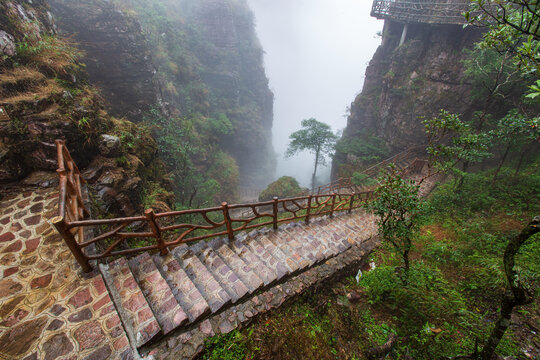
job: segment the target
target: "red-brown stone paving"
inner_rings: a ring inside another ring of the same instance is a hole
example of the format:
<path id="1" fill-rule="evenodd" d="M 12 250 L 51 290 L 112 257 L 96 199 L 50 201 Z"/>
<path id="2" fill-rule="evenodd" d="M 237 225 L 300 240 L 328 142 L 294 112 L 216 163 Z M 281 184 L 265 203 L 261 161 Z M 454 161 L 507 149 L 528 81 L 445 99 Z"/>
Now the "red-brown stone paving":
<path id="1" fill-rule="evenodd" d="M 46 359 L 131 359 L 133 355 L 118 315 L 110 299 L 101 275 L 97 272 L 83 276 L 72 255 L 48 220 L 56 216 L 57 194 L 56 189 L 41 189 L 5 197 L 0 202 L 0 359 Z"/>

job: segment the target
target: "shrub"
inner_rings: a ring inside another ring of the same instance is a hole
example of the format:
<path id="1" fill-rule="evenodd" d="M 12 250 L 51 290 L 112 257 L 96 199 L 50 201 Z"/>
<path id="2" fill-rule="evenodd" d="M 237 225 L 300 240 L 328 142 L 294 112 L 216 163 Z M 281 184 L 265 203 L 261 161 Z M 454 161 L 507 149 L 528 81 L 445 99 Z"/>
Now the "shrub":
<path id="1" fill-rule="evenodd" d="M 283 176 L 269 185 L 259 196 L 259 201 L 267 201 L 272 200 L 273 197 L 283 198 L 287 198 L 300 196 L 304 193 L 305 189 L 300 186 L 295 178 L 288 176 Z"/>

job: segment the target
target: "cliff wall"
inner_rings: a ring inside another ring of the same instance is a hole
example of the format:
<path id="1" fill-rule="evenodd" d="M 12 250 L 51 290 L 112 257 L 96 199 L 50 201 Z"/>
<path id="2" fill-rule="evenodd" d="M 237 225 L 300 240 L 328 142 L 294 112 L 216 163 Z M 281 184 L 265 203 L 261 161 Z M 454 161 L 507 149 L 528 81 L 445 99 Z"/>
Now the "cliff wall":
<path id="1" fill-rule="evenodd" d="M 426 140 L 422 123 L 423 118 L 433 117 L 442 109 L 461 114 L 464 120 L 470 120 L 474 112 L 482 107 L 474 101 L 471 95 L 472 87 L 466 77 L 462 61 L 466 56 L 462 50 L 471 47 L 482 35 L 478 29 L 471 27 L 464 28 L 459 25 L 437 25 L 414 23 L 409 25 L 406 41 L 398 47 L 404 25 L 390 20 L 386 20 L 383 44 L 377 50 L 366 71 L 366 77 L 362 91 L 355 99 L 351 106 L 346 128 L 333 164 L 333 175 L 346 174 L 353 167 L 361 165 L 363 156 L 362 151 L 375 143 L 386 148 L 387 156 L 415 145 L 423 144 Z M 363 145 L 347 146 L 354 141 Z"/>
<path id="2" fill-rule="evenodd" d="M 0 3 L 0 104 L 9 116 L 0 121 L 0 181 L 3 189 L 16 188 L 22 185 L 51 186 L 56 182 L 56 139 L 64 139 L 80 168 L 86 170 L 84 175 L 89 181 L 96 205 L 105 213 L 130 215 L 139 211 L 148 185 L 159 188 L 160 179 L 156 175 L 159 171 L 160 163 L 156 160 L 157 146 L 149 131 L 128 121 L 115 118 L 107 112 L 103 98 L 86 80 L 87 75 L 84 66 L 80 61 L 82 52 L 67 40 L 57 35 L 57 28 L 46 1 L 4 1 Z"/>
<path id="3" fill-rule="evenodd" d="M 197 117 L 196 122 L 210 124 L 215 119 L 225 119 L 232 129 L 219 132 L 215 139 L 219 146 L 217 150 L 233 157 L 240 171 L 239 180 L 243 185 L 267 184 L 271 179 L 276 166 L 271 141 L 271 130 L 273 118 L 273 95 L 269 88 L 263 65 L 262 50 L 254 31 L 253 16 L 245 1 L 190 0 L 170 1 L 117 0 L 113 1 L 91 0 L 51 0 L 53 13 L 57 16 L 60 31 L 74 36 L 86 53 L 84 58 L 90 77 L 90 82 L 99 86 L 110 101 L 111 113 L 125 116 L 135 121 L 147 121 L 148 110 L 158 107 L 170 125 Z M 204 156 L 192 161 L 200 173 L 211 167 L 212 158 Z M 199 129 L 198 134 L 206 131 Z"/>

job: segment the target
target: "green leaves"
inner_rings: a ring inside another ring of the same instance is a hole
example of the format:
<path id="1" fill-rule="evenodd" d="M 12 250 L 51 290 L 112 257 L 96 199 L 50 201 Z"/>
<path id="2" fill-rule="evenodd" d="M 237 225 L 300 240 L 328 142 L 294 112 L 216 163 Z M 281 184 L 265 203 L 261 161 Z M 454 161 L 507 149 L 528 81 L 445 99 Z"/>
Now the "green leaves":
<path id="1" fill-rule="evenodd" d="M 389 170 L 379 179 L 379 186 L 375 191 L 375 200 L 365 204 L 365 208 L 369 211 L 374 213 L 379 219 L 377 223 L 379 232 L 384 241 L 389 242 L 402 256 L 404 260 L 406 269 L 408 269 L 408 253 L 411 249 L 412 245 L 411 239 L 415 236 L 419 228 L 423 214 L 425 213 L 425 206 L 423 201 L 419 196 L 419 186 L 414 181 L 403 178 L 392 163 Z"/>
<path id="2" fill-rule="evenodd" d="M 529 86 L 529 88 L 531 91 L 530 93 L 526 94 L 526 97 L 529 98 L 534 99 L 540 96 L 540 80 L 537 80 L 535 84 Z"/>
<path id="3" fill-rule="evenodd" d="M 285 155 L 287 157 L 291 157 L 304 150 L 309 151 L 314 154 L 319 154 L 318 161 L 319 164 L 325 164 L 325 155 L 330 154 L 334 149 L 337 137 L 331 130 L 330 126 L 324 123 L 320 122 L 313 118 L 309 119 L 303 120 L 301 124 L 303 128 L 291 134 L 289 138 L 291 139 Z"/>
<path id="4" fill-rule="evenodd" d="M 473 162 L 478 162 L 491 155 L 489 151 L 489 145 L 492 139 L 492 134 L 483 132 L 476 132 L 469 123 L 466 123 L 461 120 L 458 114 L 453 114 L 445 110 L 441 110 L 439 116 L 424 121 L 425 130 L 428 137 L 428 144 L 427 151 L 430 157 L 431 164 L 438 170 L 444 172 L 451 171 L 458 172 L 457 164 L 464 161 Z"/>

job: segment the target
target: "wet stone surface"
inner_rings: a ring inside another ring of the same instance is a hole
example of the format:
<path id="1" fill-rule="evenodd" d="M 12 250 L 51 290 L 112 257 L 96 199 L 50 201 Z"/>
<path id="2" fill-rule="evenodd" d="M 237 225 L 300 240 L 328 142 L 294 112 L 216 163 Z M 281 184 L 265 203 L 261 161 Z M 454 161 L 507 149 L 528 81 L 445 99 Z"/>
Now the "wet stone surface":
<path id="1" fill-rule="evenodd" d="M 121 353 L 130 351 L 127 339 L 119 323 L 114 329 L 107 329 L 105 323 L 116 314 L 106 291 L 101 275 L 95 273 L 83 276 L 78 265 L 60 237 L 48 221 L 57 214 L 57 189 L 39 189 L 5 197 L 0 203 L 0 359 L 112 359 L 121 358 Z M 115 347 L 115 343 L 122 339 L 126 340 L 122 347 Z M 100 310 L 108 306 L 113 310 L 107 313 Z"/>

